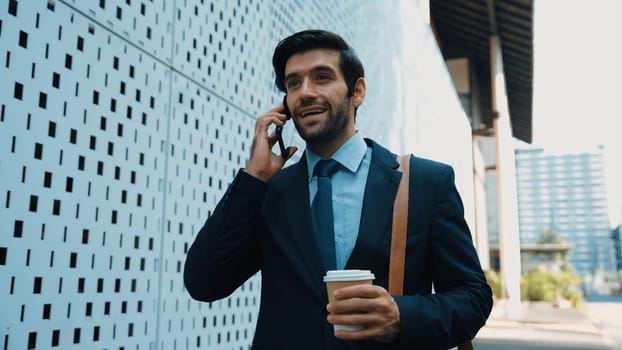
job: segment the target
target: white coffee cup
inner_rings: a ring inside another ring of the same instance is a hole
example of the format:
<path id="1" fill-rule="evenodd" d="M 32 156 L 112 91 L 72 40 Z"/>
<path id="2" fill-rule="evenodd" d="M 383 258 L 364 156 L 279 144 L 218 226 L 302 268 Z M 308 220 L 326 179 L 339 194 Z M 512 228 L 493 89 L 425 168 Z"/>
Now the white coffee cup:
<path id="1" fill-rule="evenodd" d="M 333 294 L 335 290 L 349 286 L 363 284 L 372 284 L 372 282 L 375 278 L 375 275 L 368 270 L 328 270 L 323 279 L 326 284 L 329 302 L 333 302 L 334 300 Z M 362 329 L 362 326 L 348 325 L 341 325 L 335 324 L 334 329 L 335 331 L 339 330 L 354 331 Z"/>

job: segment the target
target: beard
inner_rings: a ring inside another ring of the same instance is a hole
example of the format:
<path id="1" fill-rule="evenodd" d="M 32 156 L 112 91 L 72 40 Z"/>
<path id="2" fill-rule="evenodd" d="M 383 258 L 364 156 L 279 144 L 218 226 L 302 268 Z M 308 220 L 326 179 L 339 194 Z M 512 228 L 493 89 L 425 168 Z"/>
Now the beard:
<path id="1" fill-rule="evenodd" d="M 328 118 L 322 122 L 317 131 L 311 132 L 302 127 L 298 123 L 294 123 L 295 127 L 302 139 L 309 143 L 319 143 L 331 141 L 339 136 L 346 129 L 348 122 L 348 115 L 349 111 L 350 97 L 346 97 L 341 103 L 336 106 L 336 110 L 332 110 L 327 102 L 323 104 L 329 111 Z M 307 104 L 317 104 L 314 100 Z"/>

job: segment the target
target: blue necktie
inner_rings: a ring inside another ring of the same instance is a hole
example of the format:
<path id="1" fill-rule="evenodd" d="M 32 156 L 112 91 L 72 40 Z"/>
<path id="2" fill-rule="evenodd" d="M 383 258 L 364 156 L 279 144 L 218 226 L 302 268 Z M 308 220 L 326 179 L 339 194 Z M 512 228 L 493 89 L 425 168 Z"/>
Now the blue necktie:
<path id="1" fill-rule="evenodd" d="M 334 270 L 336 267 L 336 260 L 334 236 L 334 225 L 332 199 L 332 195 L 331 176 L 339 169 L 339 163 L 333 159 L 323 160 L 318 161 L 313 173 L 317 176 L 318 189 L 312 204 L 312 217 L 313 229 L 315 233 L 318 244 L 319 251 L 326 270 Z"/>

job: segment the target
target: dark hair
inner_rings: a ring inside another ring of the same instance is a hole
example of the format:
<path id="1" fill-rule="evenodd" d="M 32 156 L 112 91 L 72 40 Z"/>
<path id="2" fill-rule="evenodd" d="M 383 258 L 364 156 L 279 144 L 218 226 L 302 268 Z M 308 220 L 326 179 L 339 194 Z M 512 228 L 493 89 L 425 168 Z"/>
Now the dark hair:
<path id="1" fill-rule="evenodd" d="M 339 35 L 323 30 L 306 30 L 294 34 L 284 39 L 276 46 L 272 60 L 274 71 L 276 76 L 275 81 L 276 85 L 280 91 L 286 92 L 285 81 L 284 83 L 285 66 L 290 57 L 296 54 L 305 52 L 314 49 L 332 49 L 340 52 L 340 60 L 339 64 L 346 81 L 349 97 L 354 96 L 354 87 L 358 79 L 364 76 L 364 69 L 362 64 L 355 52 Z"/>

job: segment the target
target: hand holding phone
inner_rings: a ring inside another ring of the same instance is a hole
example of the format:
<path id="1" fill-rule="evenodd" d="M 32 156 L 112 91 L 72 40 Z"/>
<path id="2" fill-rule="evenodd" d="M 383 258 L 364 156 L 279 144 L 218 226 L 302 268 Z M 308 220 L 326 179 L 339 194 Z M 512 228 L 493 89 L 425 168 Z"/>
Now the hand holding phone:
<path id="1" fill-rule="evenodd" d="M 282 138 L 282 135 L 283 125 L 278 126 L 277 126 L 275 131 L 276 133 L 281 155 L 286 161 L 289 157 L 289 153 L 287 148 L 286 148 Z M 287 116 L 287 120 L 291 119 L 291 114 L 287 105 L 287 95 L 285 95 L 282 103 L 284 107 L 284 111 L 283 113 Z"/>

